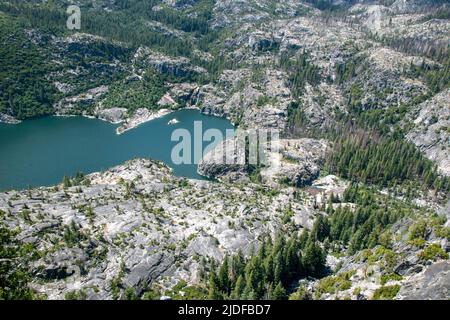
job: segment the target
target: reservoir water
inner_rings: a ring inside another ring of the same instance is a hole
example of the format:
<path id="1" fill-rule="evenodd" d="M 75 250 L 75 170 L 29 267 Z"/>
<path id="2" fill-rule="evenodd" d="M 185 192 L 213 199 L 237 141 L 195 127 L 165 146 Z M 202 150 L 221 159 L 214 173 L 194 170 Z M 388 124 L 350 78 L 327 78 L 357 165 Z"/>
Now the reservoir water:
<path id="1" fill-rule="evenodd" d="M 50 117 L 28 120 L 16 125 L 0 124 L 0 190 L 19 189 L 41 186 L 50 186 L 61 182 L 64 176 L 73 176 L 78 172 L 89 173 L 102 171 L 135 158 L 148 158 L 162 161 L 172 168 L 175 175 L 189 178 L 202 179 L 197 173 L 197 164 L 185 164 L 177 165 L 172 162 L 172 150 L 180 141 L 170 141 L 173 131 L 180 128 L 188 130 L 194 140 L 194 122 L 201 121 L 203 133 L 209 129 L 219 129 L 225 137 L 226 129 L 233 129 L 232 123 L 225 119 L 204 115 L 196 110 L 181 110 L 146 123 L 121 135 L 117 135 L 115 131 L 118 126 L 100 120 L 81 117 Z M 203 148 L 207 147 L 212 142 L 203 142 Z M 192 150 L 195 143 L 192 139 Z M 169 123 L 173 119 L 179 120 Z M 214 141 L 215 145 L 221 141 Z"/>

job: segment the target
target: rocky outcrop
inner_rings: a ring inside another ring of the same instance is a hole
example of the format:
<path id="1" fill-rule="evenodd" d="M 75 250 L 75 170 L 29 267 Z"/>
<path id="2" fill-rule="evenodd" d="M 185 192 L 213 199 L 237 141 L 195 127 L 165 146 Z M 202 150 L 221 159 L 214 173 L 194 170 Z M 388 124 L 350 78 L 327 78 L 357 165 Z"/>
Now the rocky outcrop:
<path id="1" fill-rule="evenodd" d="M 287 117 L 287 110 L 289 105 L 292 100 L 292 95 L 287 83 L 287 74 L 281 71 L 267 69 L 255 77 L 248 68 L 238 70 L 228 70 L 224 71 L 217 84 L 211 84 L 200 87 L 196 101 L 198 107 L 206 114 L 214 115 L 228 118 L 235 124 L 245 129 L 277 129 L 281 131 L 285 129 Z"/>
<path id="2" fill-rule="evenodd" d="M 218 179 L 224 181 L 234 182 L 243 181 L 249 181 L 248 173 L 249 168 L 246 164 L 245 155 L 245 146 L 240 145 L 237 138 L 230 138 L 220 143 L 212 150 L 205 155 L 198 166 L 198 173 L 203 176 L 213 179 Z"/>
<path id="3" fill-rule="evenodd" d="M 403 283 L 397 298 L 404 300 L 448 300 L 450 289 L 450 261 L 443 261 L 431 265 L 422 272 L 410 278 L 405 282 Z"/>
<path id="4" fill-rule="evenodd" d="M 301 187 L 308 185 L 319 176 L 320 168 L 323 163 L 328 143 L 323 140 L 306 139 L 290 140 L 280 140 L 278 146 L 279 152 L 272 149 L 273 145 L 269 144 L 266 148 L 259 145 L 261 154 L 259 160 L 259 164 L 248 165 L 249 161 L 248 156 L 250 146 L 244 144 L 243 140 L 236 137 L 227 140 L 218 145 L 204 156 L 198 167 L 199 174 L 215 179 L 232 182 L 244 182 L 249 180 L 249 174 L 259 167 L 261 179 L 265 184 L 276 186 L 281 183 Z"/>
<path id="5" fill-rule="evenodd" d="M 450 96 L 450 90 L 448 89 L 438 94 L 431 99 L 426 101 L 419 105 L 411 116 L 414 126 L 412 130 L 408 133 L 407 138 L 411 141 L 430 159 L 436 162 L 441 172 L 450 177 L 450 110 L 449 106 Z"/>
<path id="6" fill-rule="evenodd" d="M 31 285 L 50 299 L 63 299 L 66 293 L 76 290 L 85 292 L 87 299 L 110 299 L 118 293 L 120 298 L 126 288 L 131 287 L 139 294 L 149 285 L 159 285 L 162 289 L 172 286 L 182 279 L 190 283 L 197 283 L 200 269 L 198 257 L 208 257 L 220 260 L 227 254 L 235 253 L 239 249 L 246 253 L 256 246 L 262 234 L 274 234 L 292 226 L 284 226 L 281 222 L 283 214 L 279 209 L 290 207 L 296 217 L 293 232 L 302 226 L 310 227 L 314 218 L 312 206 L 295 202 L 293 190 L 282 190 L 276 195 L 269 195 L 265 188 L 257 185 L 234 186 L 205 181 L 188 181 L 172 176 L 170 169 L 160 163 L 147 160 L 134 160 L 105 172 L 92 174 L 86 177 L 90 182 L 64 189 L 63 187 L 33 189 L 28 191 L 0 193 L 0 210 L 4 212 L 3 220 L 10 229 L 20 227 L 19 239 L 33 243 L 40 255 L 33 265 L 33 271 L 37 274 Z M 24 210 L 28 211 L 28 215 L 18 214 Z"/>
<path id="7" fill-rule="evenodd" d="M 393 107 L 397 107 L 402 104 L 407 105 L 412 105 L 418 96 L 425 95 L 428 91 L 427 85 L 417 78 L 412 79 L 407 73 L 411 65 L 420 63 L 424 59 L 420 57 L 407 55 L 388 48 L 379 47 L 375 47 L 367 50 L 357 57 L 360 61 L 357 67 L 356 76 L 344 86 L 344 90 L 347 96 L 352 96 L 353 104 L 364 110 L 379 109 Z"/>
<path id="8" fill-rule="evenodd" d="M 287 184 L 298 187 L 304 187 L 310 185 L 313 181 L 317 179 L 320 173 L 320 169 L 323 165 L 328 144 L 326 140 L 304 139 L 292 139 L 286 140 L 282 139 L 280 142 L 280 156 L 277 160 L 276 154 L 272 153 L 268 155 L 270 166 L 261 169 L 261 175 L 264 182 L 271 184 L 278 183 Z"/>
<path id="9" fill-rule="evenodd" d="M 304 97 L 300 106 L 305 115 L 309 125 L 313 127 L 329 127 L 333 124 L 334 118 L 339 112 L 346 113 L 347 111 L 345 106 L 346 102 L 342 92 L 337 86 L 328 84 L 324 82 L 319 85 L 314 87 L 309 84 L 305 84 L 305 90 Z M 300 130 L 304 128 L 299 128 L 296 130 Z M 292 130 L 295 131 L 294 127 Z"/>
<path id="10" fill-rule="evenodd" d="M 117 134 L 121 134 L 138 126 L 144 123 L 164 116 L 170 113 L 171 111 L 167 109 L 162 109 L 153 111 L 145 108 L 138 108 L 131 117 L 126 119 L 124 123 L 116 130 Z"/>
<path id="11" fill-rule="evenodd" d="M 133 65 L 137 68 L 151 67 L 160 73 L 172 75 L 178 77 L 186 77 L 207 72 L 205 69 L 191 64 L 189 58 L 179 57 L 171 57 L 152 50 L 144 47 L 140 47 L 134 55 L 133 60 Z"/>
<path id="12" fill-rule="evenodd" d="M 109 88 L 106 86 L 101 86 L 89 90 L 86 92 L 78 95 L 65 98 L 61 100 L 53 106 L 56 114 L 59 115 L 71 115 L 75 114 L 84 115 L 94 115 L 94 109 L 97 102 L 107 93 Z"/>
<path id="13" fill-rule="evenodd" d="M 267 51 L 274 50 L 278 49 L 280 45 L 281 39 L 269 35 L 269 36 L 262 32 L 260 33 L 252 33 L 249 39 L 249 43 L 248 44 L 253 51 Z"/>
<path id="14" fill-rule="evenodd" d="M 96 112 L 97 115 L 99 119 L 110 122 L 115 124 L 123 122 L 126 118 L 128 114 L 128 110 L 125 108 L 112 108 L 108 109 L 101 109 Z"/>
<path id="15" fill-rule="evenodd" d="M 10 115 L 2 113 L 0 113 L 0 123 L 15 124 L 17 124 L 21 122 L 21 121 L 17 119 Z"/>
<path id="16" fill-rule="evenodd" d="M 158 103 L 159 106 L 164 107 L 169 107 L 173 108 L 180 107 L 190 107 L 197 103 L 198 95 L 198 91 L 199 89 L 197 84 L 193 83 L 181 83 L 172 85 L 168 92 L 162 97 Z"/>

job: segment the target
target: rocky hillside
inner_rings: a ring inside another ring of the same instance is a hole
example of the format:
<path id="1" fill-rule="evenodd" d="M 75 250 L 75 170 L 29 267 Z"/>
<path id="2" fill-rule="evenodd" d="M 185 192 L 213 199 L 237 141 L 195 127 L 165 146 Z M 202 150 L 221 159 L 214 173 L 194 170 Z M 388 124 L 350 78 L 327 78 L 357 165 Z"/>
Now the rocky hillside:
<path id="1" fill-rule="evenodd" d="M 214 160 L 226 157 L 221 147 L 233 144 L 229 139 L 203 159 L 198 171 L 215 181 L 194 181 L 174 177 L 165 165 L 149 160 L 135 160 L 102 173 L 75 177 L 56 187 L 0 193 L 2 248 L 2 275 L 20 297 L 59 299 L 172 299 L 218 297 L 233 298 L 274 298 L 275 286 L 279 297 L 295 299 L 448 299 L 449 275 L 450 114 L 450 60 L 448 42 L 450 19 L 448 1 L 414 0 L 318 0 L 225 0 L 77 1 L 82 13 L 82 30 L 67 31 L 65 10 L 69 1 L 3 1 L 0 5 L 0 122 L 12 123 L 42 115 L 83 115 L 123 124 L 118 133 L 173 110 L 192 106 L 203 113 L 228 118 L 241 129 L 279 129 L 281 133 L 281 169 L 275 172 L 268 166 L 224 165 Z M 254 257 L 282 270 L 283 258 L 264 257 L 265 240 L 281 234 L 291 236 L 301 244 L 294 257 L 305 272 L 292 272 L 296 277 L 277 281 L 269 272 L 256 289 L 245 274 L 239 285 L 231 278 L 229 284 L 237 287 L 234 297 L 207 280 L 242 249 L 241 262 L 251 265 Z M 313 273 L 307 257 L 319 255 Z M 12 290 L 0 289 L 0 297 L 6 297 Z"/>
<path id="2" fill-rule="evenodd" d="M 31 249 L 29 264 L 32 271 L 31 287 L 42 297 L 53 299 L 72 298 L 78 296 L 89 299 L 111 299 L 124 298 L 131 289 L 139 298 L 157 291 L 159 296 L 176 294 L 170 290 L 181 281 L 202 291 L 202 280 L 209 267 L 209 261 L 219 261 L 241 249 L 246 255 L 259 246 L 264 235 L 285 232 L 299 233 L 312 228 L 317 215 L 324 209 L 332 217 L 331 210 L 342 205 L 358 210 L 358 200 L 329 204 L 330 197 L 343 199 L 349 184 L 334 176 L 327 176 L 316 180 L 307 190 L 288 187 L 274 189 L 255 183 L 234 184 L 187 180 L 173 177 L 169 169 L 160 163 L 144 160 L 134 160 L 103 173 L 95 174 L 52 188 L 44 188 L 20 192 L 14 191 L 0 194 L 1 225 L 11 230 L 17 230 L 17 239 Z M 401 285 L 400 298 L 446 298 L 444 291 L 448 289 L 448 263 L 443 263 L 442 259 L 448 259 L 448 228 L 441 225 L 447 220 L 434 214 L 432 208 L 410 205 L 402 200 L 389 199 L 380 192 L 377 197 L 389 207 L 404 211 L 406 215 L 391 226 L 393 243 L 388 249 L 382 246 L 366 250 L 346 259 L 336 246 L 328 257 L 327 266 L 337 274 L 314 282 L 307 282 L 308 288 L 316 298 L 346 297 L 371 298 L 376 290 L 389 285 Z M 434 290 L 421 283 L 435 273 L 433 284 L 438 289 Z M 345 281 L 345 289 L 335 282 L 343 277 Z M 413 290 L 414 285 L 422 291 Z M 302 279 L 300 289 L 305 285 Z"/>
<path id="3" fill-rule="evenodd" d="M 65 189 L 62 185 L 55 188 L 34 190 L 30 192 L 12 192 L 0 194 L 0 206 L 2 214 L 2 222 L 10 229 L 20 228 L 19 240 L 33 245 L 39 256 L 33 263 L 34 275 L 33 287 L 50 298 L 63 298 L 69 292 L 75 290 L 85 290 L 88 298 L 111 299 L 128 287 L 134 288 L 140 296 L 153 284 L 159 283 L 164 288 L 170 288 L 181 279 L 193 284 L 198 280 L 203 258 L 222 260 L 225 255 L 233 253 L 240 249 L 247 253 L 263 234 L 276 232 L 285 228 L 303 228 L 312 226 L 314 213 L 311 200 L 306 197 L 302 202 L 296 202 L 296 191 L 291 188 L 279 191 L 253 184 L 243 186 L 199 181 L 190 181 L 173 177 L 169 169 L 161 164 L 145 160 L 135 160 L 104 173 L 90 175 L 76 185 Z M 283 226 L 282 222 L 288 205 L 292 211 L 293 226 Z M 112 284 L 116 279 L 120 282 L 116 291 Z M 78 273 L 72 278 L 75 269 Z"/>

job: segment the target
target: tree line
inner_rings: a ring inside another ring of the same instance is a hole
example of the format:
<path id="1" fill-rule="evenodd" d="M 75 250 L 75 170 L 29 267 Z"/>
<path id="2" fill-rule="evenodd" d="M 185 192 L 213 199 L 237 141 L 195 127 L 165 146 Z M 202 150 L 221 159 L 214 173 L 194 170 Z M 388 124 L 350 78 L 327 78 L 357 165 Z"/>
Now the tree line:
<path id="1" fill-rule="evenodd" d="M 324 242 L 327 249 L 333 250 L 336 248 L 347 248 L 347 254 L 353 254 L 361 250 L 373 248 L 378 245 L 389 247 L 391 246 L 391 235 L 389 230 L 391 226 L 402 218 L 413 213 L 410 208 L 402 205 L 396 201 L 392 201 L 387 197 L 380 201 L 379 196 L 367 187 L 353 183 L 344 193 L 342 199 L 332 196 L 325 210 L 327 215 L 319 215 L 312 230 L 312 234 L 320 241 Z M 356 208 L 351 207 L 348 203 L 356 204 Z M 343 203 L 339 206 L 333 206 L 333 203 Z"/>
<path id="2" fill-rule="evenodd" d="M 448 178 L 439 175 L 435 164 L 423 156 L 421 152 L 411 143 L 403 139 L 387 136 L 382 136 L 373 131 L 367 130 L 355 129 L 336 136 L 333 149 L 328 156 L 325 167 L 328 171 L 350 180 L 387 187 L 392 187 L 400 184 L 406 181 L 416 181 L 418 185 L 425 189 L 432 189 L 446 193 L 450 190 L 450 182 Z"/>
<path id="3" fill-rule="evenodd" d="M 28 285 L 32 277 L 29 266 L 36 252 L 32 244 L 25 244 L 16 239 L 19 230 L 11 229 L 3 220 L 5 213 L 0 210 L 0 300 L 30 300 L 36 298 L 36 294 Z"/>
<path id="4" fill-rule="evenodd" d="M 294 97 L 298 98 L 302 96 L 304 91 L 304 87 L 306 83 L 313 85 L 318 85 L 322 79 L 319 67 L 312 63 L 309 53 L 304 51 L 297 56 L 293 58 L 289 53 L 283 53 L 280 57 L 280 67 L 284 70 L 289 74 L 289 84 Z"/>
<path id="5" fill-rule="evenodd" d="M 250 254 L 246 260 L 241 252 L 233 256 L 226 256 L 221 265 L 211 271 L 208 283 L 208 298 L 216 300 L 223 299 L 279 300 L 287 298 L 289 288 L 293 281 L 302 277 L 311 276 L 319 277 L 324 273 L 326 254 L 313 235 L 306 231 L 299 237 L 294 236 L 287 238 L 283 236 L 277 236 L 273 242 L 270 236 L 262 241 L 258 251 Z"/>

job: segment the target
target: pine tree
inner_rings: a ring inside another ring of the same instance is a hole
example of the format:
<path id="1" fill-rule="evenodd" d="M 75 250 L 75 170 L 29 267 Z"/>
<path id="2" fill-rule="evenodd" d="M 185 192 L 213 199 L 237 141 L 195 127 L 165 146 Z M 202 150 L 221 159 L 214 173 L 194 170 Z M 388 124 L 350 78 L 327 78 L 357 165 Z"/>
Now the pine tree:
<path id="1" fill-rule="evenodd" d="M 237 300 L 242 298 L 244 293 L 245 288 L 246 286 L 244 278 L 242 275 L 238 275 L 240 276 L 238 277 L 235 285 L 233 291 L 232 289 L 231 297 L 232 299 Z"/>
<path id="2" fill-rule="evenodd" d="M 209 287 L 208 298 L 208 299 L 213 300 L 222 300 L 223 298 L 223 294 L 222 294 L 220 289 L 219 280 L 215 272 L 213 270 L 210 275 L 208 289 Z"/>
<path id="3" fill-rule="evenodd" d="M 303 257 L 303 266 L 307 271 L 311 275 L 316 276 L 320 276 L 324 270 L 325 264 L 325 258 L 326 260 L 325 254 L 320 246 L 312 240 L 310 240 L 306 247 Z"/>
<path id="4" fill-rule="evenodd" d="M 229 259 L 227 255 L 219 269 L 217 277 L 218 279 L 218 284 L 220 291 L 229 294 L 230 290 L 229 271 L 229 266 L 228 261 Z"/>
<path id="5" fill-rule="evenodd" d="M 31 300 L 35 298 L 33 290 L 29 288 L 28 284 L 31 280 L 31 271 L 29 270 L 29 266 L 31 259 L 27 253 L 31 250 L 14 238 L 18 235 L 4 224 L 4 222 L 0 222 L 0 256 L 2 260 L 0 263 L 0 300 Z M 0 210 L 0 219 L 2 213 Z"/>
<path id="6" fill-rule="evenodd" d="M 284 265 L 281 253 L 280 251 L 276 256 L 274 262 L 274 279 L 275 283 L 277 283 L 283 281 L 284 277 Z"/>
<path id="7" fill-rule="evenodd" d="M 311 233 L 313 237 L 322 242 L 323 241 L 329 236 L 330 228 L 330 227 L 329 223 L 327 219 L 321 215 L 319 215 L 314 224 Z"/>
<path id="8" fill-rule="evenodd" d="M 283 300 L 287 299 L 287 294 L 285 289 L 281 283 L 282 282 L 278 282 L 278 283 L 274 290 L 273 289 L 272 298 L 274 300 Z"/>
<path id="9" fill-rule="evenodd" d="M 71 187 L 72 186 L 71 179 L 69 177 L 65 176 L 63 178 L 63 187 L 66 189 Z"/>
<path id="10" fill-rule="evenodd" d="M 270 254 L 264 261 L 264 266 L 265 280 L 266 282 L 270 282 L 274 281 L 275 272 L 274 267 L 274 265 L 273 254 Z"/>
<path id="11" fill-rule="evenodd" d="M 245 264 L 244 258 L 241 250 L 239 250 L 237 254 L 233 257 L 231 258 L 230 273 L 230 282 L 234 284 L 235 283 L 236 283 L 238 277 L 244 272 Z"/>

